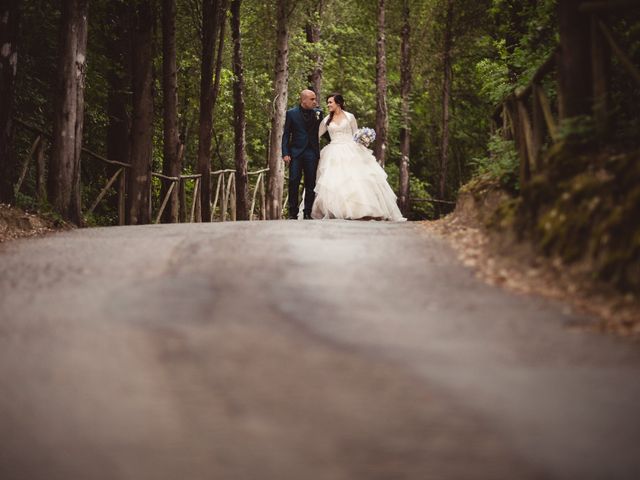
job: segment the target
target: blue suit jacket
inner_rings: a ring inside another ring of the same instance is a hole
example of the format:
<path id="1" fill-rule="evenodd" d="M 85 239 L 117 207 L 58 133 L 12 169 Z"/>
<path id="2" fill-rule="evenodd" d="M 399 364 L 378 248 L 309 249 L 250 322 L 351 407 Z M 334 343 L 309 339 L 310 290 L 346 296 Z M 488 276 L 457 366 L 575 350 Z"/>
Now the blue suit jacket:
<path id="1" fill-rule="evenodd" d="M 320 123 L 322 119 L 322 111 L 317 108 L 313 110 L 314 114 L 314 122 L 312 127 L 308 131 L 305 124 L 301 107 L 297 106 L 287 111 L 282 139 L 282 156 L 290 156 L 297 159 L 307 148 L 311 148 L 319 159 L 319 145 L 318 132 Z"/>

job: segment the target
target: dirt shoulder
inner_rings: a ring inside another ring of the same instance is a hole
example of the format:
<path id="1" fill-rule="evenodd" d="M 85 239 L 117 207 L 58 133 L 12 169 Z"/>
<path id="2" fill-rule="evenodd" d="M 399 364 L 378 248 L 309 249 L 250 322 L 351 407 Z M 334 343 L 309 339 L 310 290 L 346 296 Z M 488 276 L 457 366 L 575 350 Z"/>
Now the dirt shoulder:
<path id="1" fill-rule="evenodd" d="M 38 236 L 60 230 L 69 230 L 70 226 L 45 217 L 40 215 L 23 211 L 22 209 L 4 204 L 0 204 L 0 243 L 19 238 Z"/>
<path id="2" fill-rule="evenodd" d="M 423 227 L 429 231 L 448 240 L 456 251 L 460 260 L 467 266 L 474 269 L 478 278 L 492 285 L 497 285 L 517 293 L 538 295 L 565 303 L 567 308 L 586 314 L 594 319 L 591 323 L 575 325 L 575 328 L 593 329 L 632 338 L 640 342 L 640 297 L 629 293 L 623 294 L 606 284 L 595 279 L 586 264 L 566 265 L 558 258 L 552 258 L 542 255 L 529 243 L 517 241 L 512 233 L 488 230 L 473 212 L 474 206 L 469 206 L 471 202 L 463 200 L 464 207 L 438 221 L 422 222 Z"/>

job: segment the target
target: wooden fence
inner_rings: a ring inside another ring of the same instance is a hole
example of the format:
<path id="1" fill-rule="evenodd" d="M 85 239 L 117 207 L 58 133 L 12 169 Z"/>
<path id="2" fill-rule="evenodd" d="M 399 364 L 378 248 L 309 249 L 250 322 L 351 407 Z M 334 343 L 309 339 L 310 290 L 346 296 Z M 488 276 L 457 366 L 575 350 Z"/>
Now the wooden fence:
<path id="1" fill-rule="evenodd" d="M 157 172 L 151 172 L 152 177 L 170 183 L 154 215 L 152 198 L 153 182 L 149 191 L 150 217 L 155 223 L 159 223 L 172 195 L 176 188 L 179 188 L 180 222 L 201 222 L 201 174 L 185 174 L 174 178 Z M 124 225 L 126 216 L 126 195 L 128 174 L 131 164 L 108 159 L 83 147 L 82 153 L 115 169 L 88 210 L 83 213 L 85 217 L 92 214 L 114 187 L 118 198 L 118 225 Z M 211 201 L 211 221 L 236 221 L 236 202 L 235 169 L 212 171 L 210 181 L 216 183 L 214 197 Z M 46 140 L 51 140 L 50 134 L 19 119 L 14 119 L 17 125 L 35 134 L 36 138 L 32 144 L 29 154 L 24 160 L 15 190 L 20 191 L 31 164 L 35 163 L 36 173 L 36 196 L 41 199 L 46 197 L 45 167 Z M 265 177 L 269 169 L 247 172 L 251 197 L 250 220 L 266 220 L 266 196 Z M 188 189 L 188 182 L 193 182 L 193 187 Z M 256 179 L 252 188 L 252 178 Z M 191 199 L 187 198 L 190 189 Z M 183 150 L 179 153 L 182 157 Z"/>
<path id="2" fill-rule="evenodd" d="M 520 160 L 520 185 L 524 186 L 529 180 L 533 172 L 543 169 L 543 150 L 546 144 L 555 142 L 559 139 L 557 105 L 552 105 L 543 87 L 543 80 L 556 69 L 560 56 L 558 47 L 538 69 L 528 85 L 517 89 L 505 98 L 497 108 L 492 119 L 492 133 L 499 133 L 504 139 L 514 140 Z M 603 17 L 606 12 L 634 8 L 638 8 L 638 2 L 633 0 L 586 1 L 580 7 L 580 11 L 591 16 L 591 54 L 593 89 L 593 114 L 597 132 L 606 131 L 610 113 L 607 99 L 609 95 L 607 58 L 603 46 L 608 45 L 620 64 L 640 87 L 640 70 L 633 63 L 619 45 Z"/>
<path id="3" fill-rule="evenodd" d="M 235 175 L 236 171 L 232 169 L 225 169 L 212 172 L 212 177 L 217 178 L 214 197 L 211 210 L 211 221 L 217 219 L 222 222 L 226 221 L 228 214 L 231 221 L 236 221 L 236 198 Z M 249 184 L 251 187 L 251 178 L 256 177 L 255 183 L 250 192 L 252 200 L 249 212 L 250 220 L 260 219 L 261 220 L 266 220 L 266 195 L 265 178 L 269 169 L 265 168 L 254 172 L 248 172 Z M 257 204 L 259 209 L 257 214 L 254 212 Z"/>

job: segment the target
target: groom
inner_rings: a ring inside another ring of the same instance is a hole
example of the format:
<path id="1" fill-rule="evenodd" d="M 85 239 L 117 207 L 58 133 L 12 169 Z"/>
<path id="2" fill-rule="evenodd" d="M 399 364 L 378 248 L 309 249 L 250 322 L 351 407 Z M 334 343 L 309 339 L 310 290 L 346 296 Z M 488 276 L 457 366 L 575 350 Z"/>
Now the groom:
<path id="1" fill-rule="evenodd" d="M 319 126 L 322 119 L 322 112 L 317 107 L 316 94 L 310 90 L 303 90 L 300 95 L 300 105 L 287 111 L 282 140 L 282 154 L 284 162 L 289 168 L 289 219 L 297 219 L 299 208 L 299 186 L 304 173 L 304 219 L 311 219 L 311 212 L 315 196 L 316 171 L 319 159 L 319 141 L 318 136 Z"/>

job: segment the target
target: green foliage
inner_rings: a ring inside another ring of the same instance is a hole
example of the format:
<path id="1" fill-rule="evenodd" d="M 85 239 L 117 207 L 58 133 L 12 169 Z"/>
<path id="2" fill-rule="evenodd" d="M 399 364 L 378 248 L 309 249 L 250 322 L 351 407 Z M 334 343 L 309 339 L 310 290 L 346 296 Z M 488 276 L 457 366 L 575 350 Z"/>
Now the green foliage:
<path id="1" fill-rule="evenodd" d="M 507 68 L 506 83 L 513 87 L 527 84 L 538 67 L 546 59 L 558 42 L 555 14 L 557 0 L 542 0 L 534 2 L 523 2 L 508 0 L 492 0 L 489 12 L 489 17 L 493 23 L 492 37 L 494 42 L 495 54 L 494 58 Z"/>
<path id="2" fill-rule="evenodd" d="M 519 158 L 513 141 L 504 139 L 499 135 L 495 134 L 490 137 L 488 144 L 489 155 L 472 159 L 476 175 L 486 177 L 498 181 L 501 186 L 509 191 L 515 192 L 519 190 L 518 178 L 519 164 Z"/>
<path id="3" fill-rule="evenodd" d="M 43 218 L 50 221 L 56 226 L 61 226 L 66 224 L 66 223 L 59 213 L 55 211 L 51 204 L 44 200 L 39 200 L 33 196 L 19 192 L 15 192 L 15 205 L 19 208 L 27 212 L 38 213 Z"/>
<path id="4" fill-rule="evenodd" d="M 410 176 L 410 183 L 411 210 L 409 214 L 409 219 L 413 220 L 430 219 L 434 218 L 435 213 L 431 196 L 429 192 L 430 187 L 429 184 L 414 176 Z M 388 181 L 391 186 L 398 193 L 400 181 L 399 169 L 398 165 L 394 164 L 386 164 L 385 169 L 388 176 Z"/>
<path id="5" fill-rule="evenodd" d="M 484 120 L 492 114 L 493 108 L 502 102 L 515 88 L 527 85 L 537 69 L 546 59 L 558 43 L 555 16 L 556 0 L 544 0 L 537 2 L 515 2 L 507 0 L 492 0 L 488 13 L 491 27 L 477 39 L 477 48 L 485 54 L 475 64 L 481 98 L 485 101 Z M 519 191 L 518 178 L 519 160 L 513 141 L 502 140 L 497 134 L 485 139 L 486 150 L 482 154 L 474 156 L 472 162 L 474 174 L 497 180 L 508 191 L 515 192 Z M 545 85 L 548 94 L 553 100 L 556 90 L 551 86 Z M 465 131 L 475 131 L 472 125 Z"/>
<path id="6" fill-rule="evenodd" d="M 43 206 L 37 201 L 35 197 L 19 192 L 15 192 L 15 198 L 16 206 L 28 212 L 36 212 Z"/>
<path id="7" fill-rule="evenodd" d="M 498 40 L 494 45 L 498 54 L 498 58 L 491 58 L 489 57 L 481 59 L 476 65 L 476 71 L 481 80 L 482 84 L 480 91 L 481 94 L 494 104 L 497 104 L 505 98 L 512 91 L 514 87 L 508 80 L 508 68 L 504 60 L 506 53 L 504 46 L 504 40 Z M 488 43 L 491 40 L 486 36 L 483 41 Z"/>

